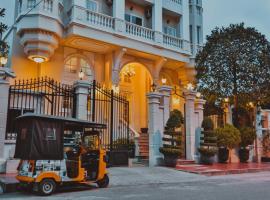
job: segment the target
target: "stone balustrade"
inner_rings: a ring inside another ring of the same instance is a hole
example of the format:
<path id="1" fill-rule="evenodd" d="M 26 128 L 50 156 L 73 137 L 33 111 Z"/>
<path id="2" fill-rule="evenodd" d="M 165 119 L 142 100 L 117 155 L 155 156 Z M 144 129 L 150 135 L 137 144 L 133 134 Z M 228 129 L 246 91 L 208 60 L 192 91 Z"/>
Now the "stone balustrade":
<path id="1" fill-rule="evenodd" d="M 135 24 L 127 22 L 125 22 L 126 26 L 126 33 L 130 35 L 134 36 L 147 40 L 152 40 L 153 42 L 154 38 L 154 31 L 151 29 L 141 26 L 139 26 Z"/>

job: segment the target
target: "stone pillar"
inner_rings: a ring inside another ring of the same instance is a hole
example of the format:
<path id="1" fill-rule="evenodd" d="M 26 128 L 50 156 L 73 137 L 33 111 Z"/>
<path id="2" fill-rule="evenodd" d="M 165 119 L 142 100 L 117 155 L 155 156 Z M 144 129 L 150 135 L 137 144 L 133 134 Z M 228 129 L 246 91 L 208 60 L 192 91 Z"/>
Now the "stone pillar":
<path id="1" fill-rule="evenodd" d="M 231 107 L 229 102 L 224 102 L 224 120 L 225 124 L 232 124 L 232 114 Z"/>
<path id="2" fill-rule="evenodd" d="M 15 76 L 12 71 L 9 70 L 11 69 L 4 67 L 0 67 L 0 173 L 1 173 L 5 172 L 6 160 L 4 152 L 5 152 L 5 143 L 6 127 L 8 110 L 9 90 L 9 82 L 8 77 L 10 77 L 14 78 Z"/>
<path id="3" fill-rule="evenodd" d="M 81 80 L 79 80 L 74 83 L 74 86 L 77 99 L 76 100 L 76 118 L 83 120 L 87 120 L 87 99 L 88 97 L 90 84 L 89 81 Z"/>
<path id="4" fill-rule="evenodd" d="M 206 102 L 205 100 L 201 99 L 196 99 L 195 104 L 195 112 L 198 119 L 198 121 L 197 119 L 198 124 L 196 124 L 195 131 L 195 160 L 198 161 L 198 157 L 199 155 L 197 150 L 200 145 L 201 128 L 202 123 L 203 119 L 203 115 L 204 105 Z"/>
<path id="5" fill-rule="evenodd" d="M 171 86 L 163 85 L 158 88 L 158 89 L 161 94 L 162 94 L 163 102 L 163 108 L 164 106 L 163 113 L 163 126 L 165 127 L 166 124 L 168 119 L 169 119 L 170 111 L 170 97 L 172 89 L 172 87 Z"/>
<path id="6" fill-rule="evenodd" d="M 162 95 L 160 93 L 156 92 L 151 92 L 147 94 L 148 102 L 148 107 L 149 111 L 148 118 L 149 118 L 148 122 L 149 142 L 149 166 L 151 167 L 155 166 L 159 164 L 159 160 L 161 160 L 162 156 L 163 155 L 159 152 L 159 148 L 160 148 L 162 144 L 162 140 L 161 136 L 162 130 L 160 130 L 161 116 L 160 107 L 159 109 L 160 103 L 160 99 Z"/>
<path id="7" fill-rule="evenodd" d="M 188 90 L 184 92 L 185 100 L 185 124 L 186 134 L 185 133 L 186 140 L 186 159 L 190 160 L 194 160 L 195 150 L 195 128 L 194 121 L 195 113 L 194 115 L 195 109 L 194 105 L 196 96 L 196 93 L 197 92 Z"/>
<path id="8" fill-rule="evenodd" d="M 190 41 L 190 35 L 189 31 L 190 29 L 189 27 L 190 23 L 189 18 L 190 20 L 189 11 L 190 13 L 189 8 L 189 2 L 187 1 L 182 1 L 183 15 L 181 17 L 181 21 L 182 25 L 181 23 L 182 31 L 181 38 L 183 38 L 185 40 Z"/>
<path id="9" fill-rule="evenodd" d="M 118 32 L 125 32 L 125 0 L 114 0 L 113 3 L 113 16 L 115 19 L 115 30 Z"/>
<path id="10" fill-rule="evenodd" d="M 154 3 L 152 11 L 152 28 L 155 32 L 154 36 L 155 38 L 155 42 L 158 43 L 163 43 L 163 22 L 162 24 L 163 19 L 162 6 L 162 1 L 160 0 L 154 0 Z"/>
<path id="11" fill-rule="evenodd" d="M 0 79 L 0 103 L 1 101 L 0 106 L 0 159 L 3 158 L 4 158 L 4 146 L 5 142 L 6 126 L 7 121 L 8 105 L 9 87 L 9 81 L 5 80 L 1 78 Z"/>
<path id="12" fill-rule="evenodd" d="M 262 122 L 262 115 L 261 108 L 262 107 L 258 106 L 255 111 L 256 115 L 255 127 L 256 133 L 255 148 L 255 152 L 254 161 L 260 163 L 263 152 L 262 139 L 263 139 Z"/>

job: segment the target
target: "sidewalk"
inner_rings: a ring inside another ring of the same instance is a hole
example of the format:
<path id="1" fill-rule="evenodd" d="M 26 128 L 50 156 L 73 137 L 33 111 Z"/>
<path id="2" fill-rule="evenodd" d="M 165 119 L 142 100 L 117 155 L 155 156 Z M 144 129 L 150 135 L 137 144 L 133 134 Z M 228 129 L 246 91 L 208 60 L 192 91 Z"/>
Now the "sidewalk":
<path id="1" fill-rule="evenodd" d="M 181 171 L 186 172 L 203 175 L 209 176 L 222 175 L 234 174 L 249 173 L 259 172 L 270 171 L 270 163 L 228 163 L 224 164 L 216 163 L 212 165 L 211 165 L 189 164 L 191 165 L 178 165 L 177 164 L 176 169 Z"/>

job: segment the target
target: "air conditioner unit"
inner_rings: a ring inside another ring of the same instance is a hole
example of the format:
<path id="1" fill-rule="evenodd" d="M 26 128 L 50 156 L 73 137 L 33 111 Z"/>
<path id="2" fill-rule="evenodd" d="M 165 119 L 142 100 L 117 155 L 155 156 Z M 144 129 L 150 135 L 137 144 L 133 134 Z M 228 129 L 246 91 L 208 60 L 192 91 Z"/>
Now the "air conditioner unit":
<path id="1" fill-rule="evenodd" d="M 106 3 L 108 6 L 112 6 L 113 4 L 113 0 L 106 0 Z"/>
<path id="2" fill-rule="evenodd" d="M 148 19 L 152 17 L 152 9 L 153 8 L 149 7 L 145 9 L 145 17 Z"/>

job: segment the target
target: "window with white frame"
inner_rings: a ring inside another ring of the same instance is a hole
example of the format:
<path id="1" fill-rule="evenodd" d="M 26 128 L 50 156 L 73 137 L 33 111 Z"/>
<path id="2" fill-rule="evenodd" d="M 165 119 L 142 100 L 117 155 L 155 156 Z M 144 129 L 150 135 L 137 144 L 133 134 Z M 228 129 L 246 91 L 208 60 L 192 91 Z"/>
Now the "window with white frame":
<path id="1" fill-rule="evenodd" d="M 36 0 L 28 0 L 27 3 L 27 8 L 30 9 L 34 7 L 35 7 L 36 3 Z"/>
<path id="2" fill-rule="evenodd" d="M 98 11 L 98 3 L 96 1 L 92 0 L 86 0 L 86 8 L 91 11 L 96 12 Z"/>
<path id="3" fill-rule="evenodd" d="M 125 20 L 128 22 L 141 26 L 143 26 L 143 18 L 132 14 L 125 14 Z"/>
<path id="4" fill-rule="evenodd" d="M 79 73 L 81 69 L 84 73 L 84 79 L 89 80 L 91 80 L 93 75 L 92 71 L 89 64 L 88 63 L 83 57 L 79 56 L 72 56 L 65 62 L 63 78 L 63 82 L 66 84 L 68 84 L 72 83 L 79 78 Z"/>
<path id="5" fill-rule="evenodd" d="M 168 35 L 176 37 L 177 35 L 176 28 L 169 26 L 164 26 L 164 33 Z"/>
<path id="6" fill-rule="evenodd" d="M 53 1 L 51 0 L 44 0 L 43 5 L 43 10 L 50 12 L 52 12 L 53 8 Z"/>

